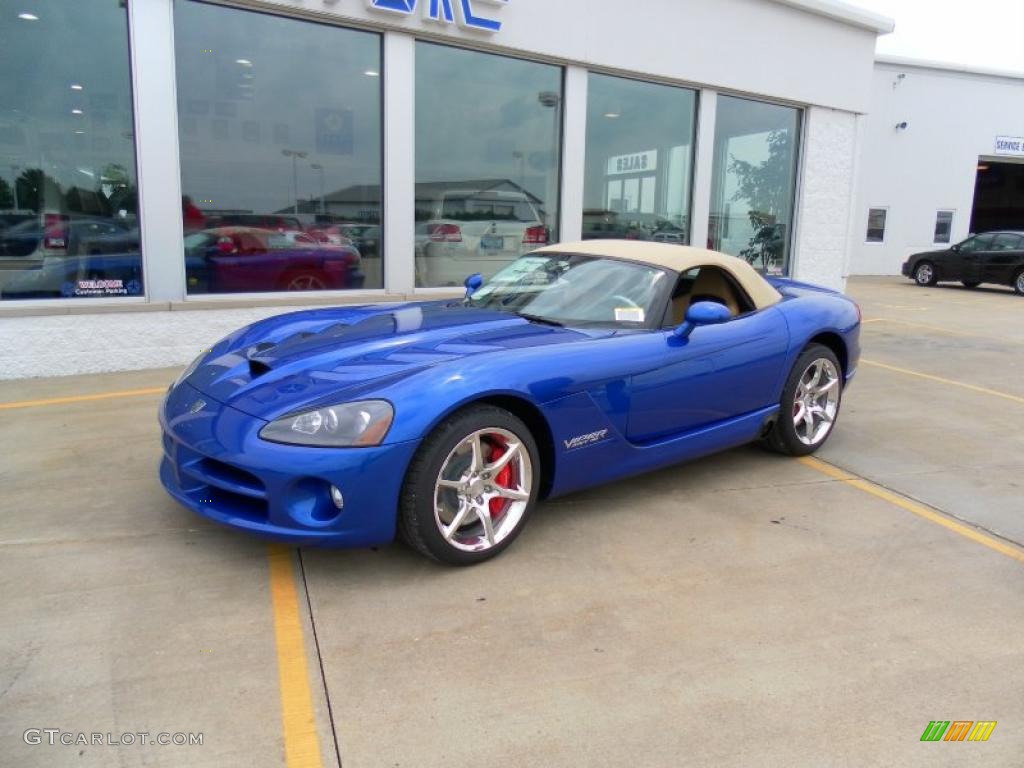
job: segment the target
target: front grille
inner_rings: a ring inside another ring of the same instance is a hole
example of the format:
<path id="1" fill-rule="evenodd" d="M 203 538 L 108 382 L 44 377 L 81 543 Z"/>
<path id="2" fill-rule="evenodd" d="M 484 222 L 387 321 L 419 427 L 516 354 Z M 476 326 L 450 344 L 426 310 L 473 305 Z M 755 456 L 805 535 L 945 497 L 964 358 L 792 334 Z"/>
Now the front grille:
<path id="1" fill-rule="evenodd" d="M 200 506 L 209 506 L 211 512 L 220 517 L 236 517 L 259 522 L 267 520 L 269 511 L 266 488 L 258 477 L 240 468 L 194 451 L 165 433 L 163 437 L 165 454 L 174 467 L 180 490 Z"/>

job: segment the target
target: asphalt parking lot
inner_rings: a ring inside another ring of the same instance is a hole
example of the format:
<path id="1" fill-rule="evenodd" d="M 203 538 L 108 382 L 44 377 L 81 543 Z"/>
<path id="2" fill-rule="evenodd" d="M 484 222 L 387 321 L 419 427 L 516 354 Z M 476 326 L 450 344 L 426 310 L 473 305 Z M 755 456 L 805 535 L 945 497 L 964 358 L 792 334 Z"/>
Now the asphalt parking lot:
<path id="1" fill-rule="evenodd" d="M 285 551 L 210 524 L 174 504 L 158 485 L 159 432 L 154 411 L 175 370 L 0 382 L 0 610 L 0 766 L 167 766 L 383 766 L 1022 766 L 1024 756 L 1024 300 L 1004 289 L 919 288 L 900 278 L 852 280 L 849 291 L 864 307 L 864 361 L 845 399 L 837 431 L 815 460 L 787 459 L 750 447 L 543 504 L 518 542 L 496 561 L 460 571 L 432 564 L 398 544 L 378 551 Z M 998 721 L 987 743 L 921 743 L 920 736 L 930 720 Z M 26 729 L 109 734 L 150 733 L 132 745 L 26 743 Z M 149 745 L 161 733 L 202 733 L 202 745 Z"/>

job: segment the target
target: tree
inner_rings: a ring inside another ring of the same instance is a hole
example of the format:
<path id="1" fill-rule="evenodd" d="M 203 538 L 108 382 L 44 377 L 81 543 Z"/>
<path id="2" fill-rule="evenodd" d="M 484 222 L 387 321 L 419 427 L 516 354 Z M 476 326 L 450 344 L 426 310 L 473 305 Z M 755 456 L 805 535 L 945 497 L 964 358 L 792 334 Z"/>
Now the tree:
<path id="1" fill-rule="evenodd" d="M 9 183 L 4 179 L 0 178 L 0 210 L 5 209 L 11 209 L 15 208 L 13 192 Z"/>
<path id="2" fill-rule="evenodd" d="M 746 248 L 742 249 L 739 255 L 752 263 L 760 260 L 766 269 L 769 263 L 781 261 L 785 243 L 784 233 L 778 220 L 783 219 L 791 203 L 792 192 L 790 178 L 792 171 L 792 150 L 789 130 L 774 130 L 767 133 L 768 159 L 755 164 L 730 155 L 730 172 L 737 178 L 738 186 L 732 198 L 736 201 L 744 200 L 748 206 L 748 216 L 754 232 Z"/>
<path id="3" fill-rule="evenodd" d="M 16 186 L 18 202 L 22 209 L 30 209 L 39 212 L 49 209 L 58 211 L 63 209 L 63 194 L 59 183 L 39 168 L 25 170 L 16 180 Z"/>

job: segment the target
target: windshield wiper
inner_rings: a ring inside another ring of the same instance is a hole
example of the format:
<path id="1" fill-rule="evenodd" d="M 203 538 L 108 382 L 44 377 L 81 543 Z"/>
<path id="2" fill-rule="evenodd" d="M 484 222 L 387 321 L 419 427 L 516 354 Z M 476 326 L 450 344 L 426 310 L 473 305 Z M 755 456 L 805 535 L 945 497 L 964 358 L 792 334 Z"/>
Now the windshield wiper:
<path id="1" fill-rule="evenodd" d="M 563 322 L 540 316 L 523 313 L 516 313 L 521 317 L 531 322 L 558 327 L 564 327 L 565 325 Z"/>

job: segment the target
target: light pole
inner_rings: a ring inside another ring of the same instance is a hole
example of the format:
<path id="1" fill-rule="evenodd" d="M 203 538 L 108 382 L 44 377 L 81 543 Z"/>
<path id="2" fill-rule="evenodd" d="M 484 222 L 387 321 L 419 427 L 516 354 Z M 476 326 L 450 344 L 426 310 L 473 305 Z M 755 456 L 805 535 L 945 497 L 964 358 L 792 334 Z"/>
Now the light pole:
<path id="1" fill-rule="evenodd" d="M 299 215 L 299 204 L 297 186 L 297 160 L 306 158 L 309 154 L 306 152 L 288 149 L 282 149 L 282 154 L 287 157 L 290 157 L 292 161 L 293 171 L 294 214 Z"/>
<path id="2" fill-rule="evenodd" d="M 17 183 L 18 180 L 17 173 L 21 166 L 14 164 L 11 165 L 13 184 L 12 183 L 13 190 L 15 211 L 19 211 L 20 207 L 18 198 Z"/>
<path id="3" fill-rule="evenodd" d="M 552 109 L 554 118 L 555 168 L 557 167 L 561 149 L 561 133 L 560 110 L 561 97 L 558 93 L 550 91 L 540 91 L 538 95 L 538 101 L 543 107 Z M 546 194 L 548 198 L 545 202 L 545 223 L 549 228 L 549 232 L 554 233 L 554 212 L 558 212 L 556 204 L 552 210 L 552 205 L 557 194 L 558 172 L 549 174 L 550 178 Z"/>
<path id="4" fill-rule="evenodd" d="M 319 172 L 320 190 L 320 213 L 325 215 L 325 196 L 324 173 L 324 168 L 322 164 L 316 163 L 312 163 L 310 168 Z"/>

